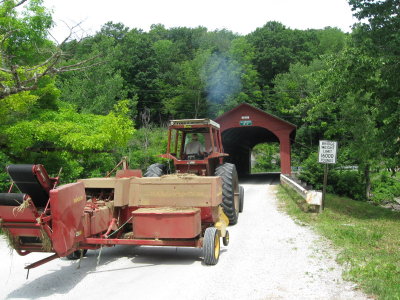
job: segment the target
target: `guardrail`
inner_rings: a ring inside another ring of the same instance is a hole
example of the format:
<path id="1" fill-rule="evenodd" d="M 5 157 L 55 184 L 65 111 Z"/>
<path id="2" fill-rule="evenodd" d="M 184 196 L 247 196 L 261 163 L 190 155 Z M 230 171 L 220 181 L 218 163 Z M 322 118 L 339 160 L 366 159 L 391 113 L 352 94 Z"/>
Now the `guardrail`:
<path id="1" fill-rule="evenodd" d="M 285 185 L 295 190 L 299 195 L 303 197 L 308 204 L 316 205 L 320 206 L 322 203 L 322 192 L 314 190 L 308 190 L 303 187 L 288 176 L 281 174 L 280 176 L 280 180 L 281 184 Z"/>

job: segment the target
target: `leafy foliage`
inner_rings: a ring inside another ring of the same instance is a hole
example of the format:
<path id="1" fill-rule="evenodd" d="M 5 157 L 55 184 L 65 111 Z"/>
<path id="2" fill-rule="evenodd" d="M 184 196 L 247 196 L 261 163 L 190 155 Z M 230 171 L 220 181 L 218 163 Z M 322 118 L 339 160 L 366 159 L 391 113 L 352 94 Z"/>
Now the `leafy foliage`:
<path id="1" fill-rule="evenodd" d="M 252 168 L 251 173 L 273 172 L 280 171 L 280 163 L 279 148 L 279 144 L 271 144 L 265 143 L 263 144 L 259 144 L 254 147 L 252 151 L 252 154 L 255 159 L 255 164 Z"/>
<path id="2" fill-rule="evenodd" d="M 396 197 L 400 197 L 400 180 L 397 175 L 397 177 L 390 176 L 389 172 L 383 172 L 373 181 L 372 188 L 372 200 L 376 203 L 380 203 L 384 201 L 391 201 Z"/>
<path id="3" fill-rule="evenodd" d="M 165 153 L 167 148 L 167 138 L 168 136 L 166 128 L 159 128 L 149 125 L 151 126 L 140 128 L 142 129 L 137 130 L 128 144 L 129 154 L 129 159 L 130 167 L 140 169 L 144 171 L 152 164 L 158 162 L 162 163 L 163 159 L 157 156 L 164 153 Z"/>
<path id="4" fill-rule="evenodd" d="M 63 178 L 68 181 L 96 170 L 95 173 L 104 172 L 111 168 L 117 159 L 113 156 L 114 149 L 125 146 L 131 138 L 134 131 L 132 122 L 126 117 L 129 112 L 128 101 L 122 101 L 115 106 L 114 110 L 105 116 L 79 113 L 70 105 L 64 105 L 57 111 L 43 111 L 34 117 L 27 120 L 22 120 L 4 129 L 4 137 L 6 141 L 8 153 L 11 157 L 18 158 L 18 162 L 35 163 L 43 163 L 54 175 L 62 166 L 63 170 Z M 85 170 L 88 165 L 92 167 Z"/>

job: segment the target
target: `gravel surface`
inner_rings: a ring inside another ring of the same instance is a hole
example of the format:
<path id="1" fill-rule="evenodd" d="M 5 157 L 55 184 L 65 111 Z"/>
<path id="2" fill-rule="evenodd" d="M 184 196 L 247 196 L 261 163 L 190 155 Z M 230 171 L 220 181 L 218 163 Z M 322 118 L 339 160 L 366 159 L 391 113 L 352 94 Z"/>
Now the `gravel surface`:
<path id="1" fill-rule="evenodd" d="M 230 244 L 227 248 L 222 245 L 219 263 L 215 266 L 204 266 L 202 262 L 202 252 L 198 249 L 167 247 L 143 247 L 121 246 L 103 249 L 100 258 L 100 264 L 96 266 L 99 251 L 90 251 L 80 264 L 63 259 L 58 259 L 32 270 L 27 281 L 24 266 L 50 254 L 31 254 L 24 257 L 19 256 L 14 252 L 11 256 L 4 239 L 0 238 L 0 259 L 1 263 L 0 282 L 0 299 L 128 299 L 126 298 L 145 299 L 369 299 L 364 294 L 357 290 L 354 284 L 341 279 L 342 270 L 334 260 L 334 251 L 317 235 L 307 227 L 297 225 L 290 217 L 277 210 L 276 185 L 265 183 L 263 184 L 245 184 L 245 202 L 244 211 L 240 216 L 238 225 L 229 228 L 230 234 Z"/>

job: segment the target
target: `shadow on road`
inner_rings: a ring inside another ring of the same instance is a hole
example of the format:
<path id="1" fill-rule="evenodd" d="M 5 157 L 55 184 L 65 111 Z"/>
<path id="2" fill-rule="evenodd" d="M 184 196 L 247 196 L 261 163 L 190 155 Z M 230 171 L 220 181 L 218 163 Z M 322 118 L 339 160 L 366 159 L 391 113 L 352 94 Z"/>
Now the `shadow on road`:
<path id="1" fill-rule="evenodd" d="M 278 172 L 270 172 L 268 173 L 264 173 L 250 174 L 242 176 L 239 178 L 240 184 L 261 184 L 276 185 L 280 183 L 280 173 Z"/>
<path id="2" fill-rule="evenodd" d="M 189 265 L 202 260 L 202 249 L 192 248 L 162 247 L 151 247 L 129 246 L 122 245 L 117 247 L 107 248 L 102 249 L 99 266 L 97 266 L 97 261 L 100 250 L 90 251 L 82 260 L 78 270 L 78 261 L 71 261 L 71 264 L 62 266 L 58 269 L 48 269 L 47 273 L 30 280 L 23 286 L 9 293 L 6 298 L 29 298 L 34 299 L 42 297 L 48 297 L 57 294 L 67 294 L 88 275 L 96 273 L 110 272 L 148 267 L 153 267 L 159 265 Z M 124 257 L 128 259 L 122 268 L 120 264 L 114 265 L 112 263 Z M 35 268 L 31 272 L 31 277 L 35 277 Z"/>

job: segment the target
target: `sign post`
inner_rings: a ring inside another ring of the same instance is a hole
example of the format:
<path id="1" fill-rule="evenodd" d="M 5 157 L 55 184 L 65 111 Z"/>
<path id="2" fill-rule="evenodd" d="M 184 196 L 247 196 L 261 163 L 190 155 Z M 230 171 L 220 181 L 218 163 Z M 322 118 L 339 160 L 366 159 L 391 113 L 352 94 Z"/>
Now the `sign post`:
<path id="1" fill-rule="evenodd" d="M 324 208 L 325 197 L 326 191 L 328 172 L 328 164 L 334 164 L 336 163 L 337 155 L 337 149 L 338 149 L 336 141 L 320 140 L 319 143 L 319 149 L 318 162 L 324 164 L 324 173 L 323 184 L 322 201 L 318 212 L 322 212 Z"/>

